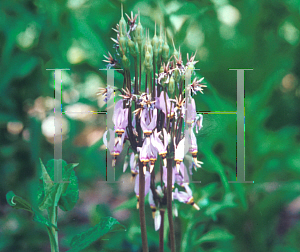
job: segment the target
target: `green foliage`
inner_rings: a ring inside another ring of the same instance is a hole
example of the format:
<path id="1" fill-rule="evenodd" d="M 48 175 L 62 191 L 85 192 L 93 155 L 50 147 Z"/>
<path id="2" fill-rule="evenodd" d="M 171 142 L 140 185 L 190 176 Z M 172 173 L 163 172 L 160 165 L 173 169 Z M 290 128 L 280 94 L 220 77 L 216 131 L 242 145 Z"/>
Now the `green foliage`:
<path id="1" fill-rule="evenodd" d="M 234 236 L 229 233 L 228 231 L 220 229 L 214 229 L 203 235 L 202 235 L 200 239 L 194 243 L 194 245 L 198 245 L 202 243 L 207 242 L 223 241 L 230 240 L 234 239 Z"/>
<path id="2" fill-rule="evenodd" d="M 33 215 L 33 220 L 37 222 L 41 223 L 47 226 L 48 227 L 53 227 L 57 230 L 59 229 L 54 225 L 47 219 L 36 210 L 31 207 L 30 203 L 29 203 L 25 200 L 19 196 L 15 195 L 13 191 L 9 191 L 6 195 L 6 199 L 9 205 L 16 209 L 22 209 L 26 211 L 31 212 Z"/>
<path id="3" fill-rule="evenodd" d="M 64 211 L 68 211 L 72 209 L 75 205 L 78 199 L 79 195 L 78 183 L 77 178 L 75 174 L 74 169 L 78 164 L 68 164 L 62 159 L 62 183 L 54 183 L 54 160 L 50 160 L 45 167 L 41 160 L 40 161 L 42 170 L 42 174 L 40 186 L 38 192 L 39 210 L 45 210 L 53 205 L 57 205 Z"/>
<path id="4" fill-rule="evenodd" d="M 98 224 L 86 231 L 73 237 L 71 244 L 72 249 L 68 250 L 68 252 L 78 252 L 89 246 L 89 245 L 97 240 L 101 237 L 109 232 L 122 231 L 126 230 L 124 226 L 120 224 L 117 220 L 111 217 L 105 217 L 107 218 L 102 218 Z"/>

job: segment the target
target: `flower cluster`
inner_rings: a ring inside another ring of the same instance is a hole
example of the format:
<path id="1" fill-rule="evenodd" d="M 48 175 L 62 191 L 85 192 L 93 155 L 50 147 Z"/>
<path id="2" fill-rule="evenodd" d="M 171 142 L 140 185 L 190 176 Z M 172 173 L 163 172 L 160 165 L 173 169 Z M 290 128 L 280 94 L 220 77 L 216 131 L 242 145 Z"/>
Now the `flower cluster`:
<path id="1" fill-rule="evenodd" d="M 154 35 L 151 40 L 149 31 L 144 29 L 140 21 L 140 15 L 126 15 L 128 20 L 124 19 L 122 10 L 122 16 L 116 28 L 116 39 L 112 38 L 116 50 L 114 58 L 109 52 L 104 61 L 108 63 L 107 67 L 121 68 L 120 73 L 124 76 L 123 89 L 116 89 L 121 98 L 115 105 L 113 117 L 114 130 L 110 129 L 103 135 L 104 142 L 114 159 L 113 166 L 124 147 L 126 141 L 130 142 L 127 151 L 127 156 L 124 162 L 123 171 L 125 172 L 129 165 L 135 184 L 134 190 L 138 199 L 137 208 L 139 207 L 139 184 L 141 172 L 144 178 L 143 183 L 145 187 L 145 196 L 149 194 L 149 201 L 155 221 L 155 229 L 159 229 L 160 223 L 159 209 L 165 208 L 167 200 L 168 172 L 172 174 L 172 199 L 191 205 L 199 211 L 199 208 L 194 201 L 193 195 L 188 183 L 188 174 L 192 174 L 192 169 L 197 170 L 203 163 L 197 159 L 198 148 L 195 134 L 202 128 L 202 115 L 197 115 L 194 97 L 198 92 L 202 92 L 202 88 L 207 86 L 202 84 L 203 79 L 195 79 L 185 88 L 185 77 L 188 72 L 193 73 L 197 62 L 195 59 L 196 53 L 190 57 L 187 53 L 187 60 L 184 64 L 180 50 L 176 49 L 173 41 L 173 52 L 170 56 L 170 48 L 168 44 L 166 32 L 160 27 L 159 37 L 156 33 L 156 24 Z M 113 88 L 109 87 L 101 90 L 107 102 L 113 92 Z M 192 162 L 188 170 L 182 161 L 190 154 Z M 107 137 L 108 131 L 111 136 L 116 134 L 117 137 L 108 142 Z M 159 169 L 161 181 L 156 182 L 156 175 Z M 134 72 L 134 78 L 131 78 L 131 72 Z M 161 159 L 155 170 L 158 159 Z"/>

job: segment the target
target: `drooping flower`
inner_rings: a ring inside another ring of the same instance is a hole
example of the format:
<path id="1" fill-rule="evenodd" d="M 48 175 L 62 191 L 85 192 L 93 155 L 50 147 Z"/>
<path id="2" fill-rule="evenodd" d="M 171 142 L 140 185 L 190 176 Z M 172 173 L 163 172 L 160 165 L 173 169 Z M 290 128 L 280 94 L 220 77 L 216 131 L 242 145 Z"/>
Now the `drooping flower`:
<path id="1" fill-rule="evenodd" d="M 143 163 L 143 170 L 145 175 L 146 170 L 146 166 L 149 161 L 150 161 L 151 154 L 152 148 L 151 150 L 150 139 L 148 138 L 146 138 L 143 143 L 142 148 L 138 147 L 140 161 Z"/>
<path id="2" fill-rule="evenodd" d="M 174 115 L 174 105 L 170 102 L 173 100 L 169 99 L 169 98 L 168 94 L 163 91 L 162 91 L 157 99 L 156 106 L 156 108 L 162 110 L 162 111 L 167 117 L 171 117 L 171 119 Z M 165 96 L 166 94 L 166 98 L 165 100 Z M 166 110 L 167 108 L 167 112 Z"/>
<path id="3" fill-rule="evenodd" d="M 143 131 L 146 136 L 146 137 L 150 137 L 150 135 L 156 126 L 157 118 L 157 109 L 151 110 L 144 109 L 141 114 L 141 127 Z"/>
<path id="4" fill-rule="evenodd" d="M 177 172 L 179 172 L 180 167 L 180 163 L 182 162 L 184 157 L 186 153 L 185 152 L 184 143 L 185 145 L 185 138 L 181 139 L 177 146 L 176 144 L 175 137 L 174 139 L 174 150 L 175 148 L 174 155 L 174 160 L 176 163 Z"/>
<path id="5" fill-rule="evenodd" d="M 130 156 L 130 159 L 127 154 L 126 158 L 125 156 L 125 161 L 123 167 L 123 172 L 125 172 L 128 166 L 128 162 L 130 165 L 131 173 L 132 176 L 131 177 L 132 181 L 139 172 L 138 165 L 137 159 L 138 161 L 138 155 L 133 152 L 132 152 Z M 129 163 L 128 160 L 128 158 L 129 159 Z"/>
<path id="6" fill-rule="evenodd" d="M 160 212 L 156 207 L 153 197 L 153 194 L 151 190 L 149 190 L 149 204 L 152 212 L 152 216 L 154 220 L 154 223 L 155 231 L 159 230 L 161 223 L 161 217 Z M 156 191 L 157 191 L 161 190 L 160 186 L 158 186 Z"/>
<path id="7" fill-rule="evenodd" d="M 175 199 L 181 202 L 192 205 L 196 210 L 200 210 L 199 206 L 194 202 L 194 199 L 192 195 L 192 192 L 188 184 L 184 184 L 184 189 L 185 187 L 186 192 L 180 191 L 178 191 L 178 188 L 176 188 L 174 193 L 173 194 L 173 199 Z"/>
<path id="8" fill-rule="evenodd" d="M 193 158 L 194 167 L 196 170 L 196 167 L 201 167 L 201 164 L 203 164 L 203 162 L 197 160 L 197 155 L 198 151 L 197 140 L 195 135 L 191 127 L 185 131 L 185 136 L 188 140 L 189 147 L 189 151 L 191 154 Z"/>
<path id="9" fill-rule="evenodd" d="M 115 127 L 115 131 L 117 134 L 120 139 L 123 133 L 124 133 L 126 128 L 128 124 L 128 108 L 123 109 L 123 100 L 119 100 L 116 104 L 115 107 L 113 117 L 112 119 L 114 123 Z"/>
<path id="10" fill-rule="evenodd" d="M 195 100 L 193 98 L 189 98 L 188 101 L 189 101 L 186 106 L 187 106 L 187 112 L 186 110 L 187 116 L 186 114 L 187 118 L 186 123 L 190 126 L 192 125 L 195 120 L 195 119 L 197 115 L 196 111 Z"/>
<path id="11" fill-rule="evenodd" d="M 152 216 L 153 218 L 155 217 L 156 207 L 153 196 L 152 190 L 149 190 L 149 204 L 152 212 Z"/>
<path id="12" fill-rule="evenodd" d="M 197 78 L 194 78 L 193 82 L 189 85 L 189 89 L 194 93 L 192 94 L 197 94 L 197 91 L 201 92 L 203 95 L 203 89 L 201 88 L 206 87 L 208 86 L 201 84 L 200 84 L 204 78 L 203 76 L 201 79 L 197 80 Z"/>
<path id="13" fill-rule="evenodd" d="M 196 126 L 195 127 L 196 132 L 197 134 L 199 129 L 200 131 L 203 126 L 203 115 L 201 114 L 197 114 L 195 118 L 195 120 L 192 127 Z"/>
<path id="14" fill-rule="evenodd" d="M 183 186 L 185 183 L 189 183 L 189 177 L 187 173 L 187 169 L 183 162 L 180 163 L 180 169 L 179 167 L 180 172 L 177 172 L 177 170 L 175 170 L 175 181 L 179 186 Z"/>
<path id="15" fill-rule="evenodd" d="M 109 150 L 111 155 L 115 156 L 114 157 L 113 161 L 112 166 L 115 166 L 116 159 L 120 154 L 122 152 L 124 140 L 125 135 L 124 134 L 120 137 L 122 138 L 115 138 L 114 135 L 115 134 L 113 130 L 112 129 L 108 129 L 103 135 L 103 141 L 105 145 Z M 108 143 L 107 139 L 107 134 L 109 130 L 110 139 Z"/>
<path id="16" fill-rule="evenodd" d="M 107 88 L 99 88 L 100 91 L 96 94 L 98 95 L 102 94 L 100 95 L 105 96 L 104 101 L 104 102 L 108 103 L 107 102 L 110 98 L 112 94 L 114 91 L 114 89 L 110 86 L 108 84 Z"/>
<path id="17" fill-rule="evenodd" d="M 151 141 L 150 142 L 150 157 L 149 155 L 150 159 L 149 157 L 150 163 L 150 172 L 151 174 L 154 168 L 155 163 L 157 159 L 157 153 L 158 153 L 156 148 L 153 145 Z"/>
<path id="18" fill-rule="evenodd" d="M 164 137 L 163 143 L 159 138 L 159 137 L 161 134 L 161 132 L 157 132 L 157 129 L 155 129 L 155 130 L 151 136 L 150 135 L 150 140 L 153 146 L 157 149 L 158 153 L 162 158 L 163 160 L 164 166 L 167 166 L 166 159 L 167 150 L 168 142 L 168 135 L 165 129 L 163 127 L 163 139 Z"/>

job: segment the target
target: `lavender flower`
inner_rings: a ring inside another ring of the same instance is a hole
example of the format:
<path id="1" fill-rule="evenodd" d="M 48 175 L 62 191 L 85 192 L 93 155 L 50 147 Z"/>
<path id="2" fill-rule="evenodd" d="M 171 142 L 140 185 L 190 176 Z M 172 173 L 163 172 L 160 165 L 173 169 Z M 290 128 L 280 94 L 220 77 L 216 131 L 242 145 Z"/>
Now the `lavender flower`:
<path id="1" fill-rule="evenodd" d="M 188 204 L 192 205 L 195 209 L 200 210 L 199 206 L 196 203 L 195 205 L 194 199 L 192 195 L 192 191 L 189 187 L 188 184 L 184 184 L 184 189 L 185 187 L 186 192 L 180 191 L 180 193 L 176 187 L 175 191 L 173 195 L 173 198 L 177 200 L 186 204 Z"/>
<path id="2" fill-rule="evenodd" d="M 118 139 L 114 139 L 114 137 L 111 137 L 114 135 L 114 131 L 110 129 L 104 133 L 103 136 L 103 141 L 106 147 L 109 149 L 110 153 L 110 154 L 114 156 L 114 160 L 113 161 L 112 166 L 115 166 L 116 159 L 122 151 L 123 147 L 124 139 L 124 134 Z M 107 140 L 107 134 L 109 130 L 110 135 L 110 139 L 108 143 Z"/>
<path id="3" fill-rule="evenodd" d="M 150 137 L 150 135 L 156 126 L 157 114 L 157 109 L 155 109 L 151 111 L 147 111 L 147 109 L 144 109 L 141 114 L 141 126 L 146 137 Z"/>
<path id="4" fill-rule="evenodd" d="M 176 163 L 176 168 L 178 173 L 179 173 L 180 165 L 183 160 L 184 156 L 187 153 L 184 153 L 184 148 L 185 138 L 183 138 L 178 144 L 177 146 L 174 138 L 174 145 L 175 151 L 174 156 L 174 160 Z"/>
<path id="5" fill-rule="evenodd" d="M 123 100 L 120 100 L 116 103 L 113 116 L 113 120 L 115 127 L 115 131 L 117 134 L 120 139 L 123 133 L 124 133 L 126 128 L 128 124 L 128 109 L 123 109 Z"/>
<path id="6" fill-rule="evenodd" d="M 107 102 L 110 98 L 112 94 L 114 91 L 114 89 L 110 86 L 108 84 L 107 88 L 99 88 L 100 91 L 96 94 L 98 95 L 102 94 L 100 95 L 105 96 L 104 101 L 104 102 L 108 103 Z"/>

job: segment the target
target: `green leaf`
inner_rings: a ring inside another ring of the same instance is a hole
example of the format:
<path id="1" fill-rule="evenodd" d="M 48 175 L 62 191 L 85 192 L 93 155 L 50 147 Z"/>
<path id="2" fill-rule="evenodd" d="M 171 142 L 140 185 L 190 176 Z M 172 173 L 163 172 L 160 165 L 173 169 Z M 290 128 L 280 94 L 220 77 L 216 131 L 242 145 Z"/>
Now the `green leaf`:
<path id="1" fill-rule="evenodd" d="M 36 210 L 32 209 L 34 213 L 33 220 L 37 222 L 41 223 L 47 226 L 48 227 L 53 227 L 57 230 L 60 230 L 46 218 L 38 212 Z"/>
<path id="2" fill-rule="evenodd" d="M 42 172 L 42 178 L 44 186 L 44 190 L 47 192 L 49 192 L 52 187 L 54 183 L 48 173 L 41 159 L 40 160 Z"/>
<path id="3" fill-rule="evenodd" d="M 51 188 L 48 192 L 44 197 L 42 201 L 39 205 L 39 209 L 43 211 L 44 209 L 45 211 L 48 207 L 52 207 L 52 206 L 57 204 L 61 195 L 62 189 L 63 184 L 62 183 L 58 183 L 51 187 Z"/>
<path id="4" fill-rule="evenodd" d="M 20 197 L 15 195 L 13 191 L 9 191 L 6 195 L 6 197 L 8 204 L 12 206 L 13 208 L 17 209 L 21 209 L 32 212 L 31 207 L 31 205 L 25 200 Z"/>
<path id="5" fill-rule="evenodd" d="M 59 207 L 64 211 L 68 211 L 72 209 L 75 205 L 76 204 L 79 197 L 79 193 L 78 182 L 77 178 L 73 169 L 79 164 L 69 164 L 67 167 L 68 172 L 70 172 L 70 175 L 67 180 L 71 181 L 69 182 L 71 183 L 64 183 L 63 186 L 63 191 L 60 199 L 58 203 Z"/>
<path id="6" fill-rule="evenodd" d="M 77 235 L 72 239 L 71 244 L 72 249 L 68 250 L 68 252 L 76 252 L 80 251 L 89 246 L 89 245 L 97 240 L 104 235 L 109 232 L 113 232 L 117 231 L 126 230 L 124 226 L 120 224 L 117 220 L 111 217 L 104 217 L 106 218 L 102 218 L 98 224 L 91 228 L 87 231 Z"/>
<path id="7" fill-rule="evenodd" d="M 43 216 L 37 211 L 31 207 L 30 203 L 27 202 L 27 201 L 16 195 L 15 195 L 13 191 L 9 191 L 6 195 L 6 198 L 9 205 L 16 209 L 22 209 L 31 212 L 33 215 L 33 220 L 37 222 L 41 223 L 49 227 L 53 227 L 57 230 L 59 229 L 54 225 L 46 218 Z"/>
<path id="8" fill-rule="evenodd" d="M 78 181 L 73 168 L 79 164 L 68 164 L 62 159 L 62 180 L 66 182 L 62 183 L 54 183 L 54 158 L 47 163 L 46 168 L 43 164 L 41 160 L 42 175 L 38 192 L 38 198 L 39 206 L 40 210 L 44 210 L 54 205 L 58 205 L 63 211 L 68 211 L 72 209 L 75 205 L 79 197 Z"/>
<path id="9" fill-rule="evenodd" d="M 225 230 L 220 229 L 217 229 L 210 231 L 202 236 L 199 240 L 194 243 L 194 245 L 198 245 L 205 242 L 223 241 L 230 240 L 234 239 L 234 236 Z"/>

